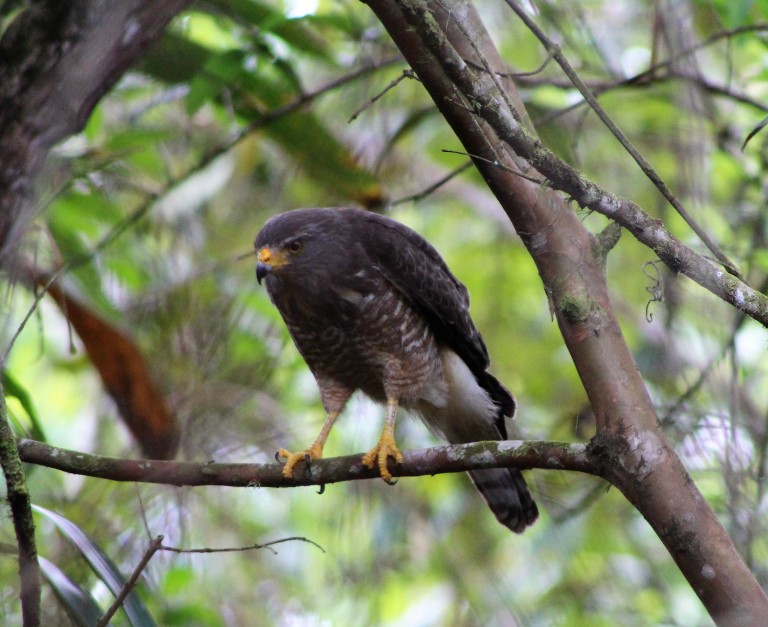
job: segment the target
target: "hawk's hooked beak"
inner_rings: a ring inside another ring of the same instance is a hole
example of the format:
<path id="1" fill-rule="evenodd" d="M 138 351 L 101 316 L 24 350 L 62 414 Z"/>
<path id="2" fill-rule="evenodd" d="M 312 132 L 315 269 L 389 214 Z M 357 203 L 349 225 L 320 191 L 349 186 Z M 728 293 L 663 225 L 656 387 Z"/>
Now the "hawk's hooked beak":
<path id="1" fill-rule="evenodd" d="M 263 279 L 264 279 L 271 269 L 271 267 L 264 263 L 259 261 L 256 268 L 256 275 L 258 283 L 261 285 Z"/>
<path id="2" fill-rule="evenodd" d="M 256 274 L 258 283 L 261 284 L 262 280 L 275 268 L 279 267 L 287 263 L 285 256 L 278 251 L 274 251 L 268 247 L 263 247 L 258 253 L 258 261 L 256 269 Z"/>

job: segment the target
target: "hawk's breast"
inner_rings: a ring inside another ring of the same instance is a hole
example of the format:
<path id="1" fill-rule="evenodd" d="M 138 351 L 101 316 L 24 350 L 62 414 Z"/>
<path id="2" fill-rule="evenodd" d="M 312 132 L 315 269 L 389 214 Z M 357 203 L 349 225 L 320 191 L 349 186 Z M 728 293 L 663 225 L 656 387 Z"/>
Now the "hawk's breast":
<path id="1" fill-rule="evenodd" d="M 441 379 L 441 366 L 436 339 L 428 323 L 398 292 L 383 280 L 369 282 L 365 292 L 350 288 L 338 287 L 335 291 L 337 298 L 336 307 L 320 309 L 309 314 L 289 306 L 284 317 L 294 341 L 313 373 L 334 379 L 350 388 L 359 389 L 375 400 L 383 402 L 389 397 L 400 399 L 403 404 L 420 399 L 430 386 Z"/>

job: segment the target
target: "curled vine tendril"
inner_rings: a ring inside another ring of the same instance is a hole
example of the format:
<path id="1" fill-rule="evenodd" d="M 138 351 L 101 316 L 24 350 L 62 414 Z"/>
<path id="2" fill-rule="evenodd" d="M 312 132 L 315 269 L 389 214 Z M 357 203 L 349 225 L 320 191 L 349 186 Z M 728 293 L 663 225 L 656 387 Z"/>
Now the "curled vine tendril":
<path id="1" fill-rule="evenodd" d="M 651 304 L 655 302 L 663 302 L 663 282 L 657 265 L 663 263 L 659 260 L 646 262 L 643 266 L 643 273 L 652 283 L 645 287 L 646 292 L 650 294 L 651 298 L 647 302 L 645 310 L 645 317 L 647 322 L 650 323 L 653 321 L 653 313 L 649 311 Z"/>

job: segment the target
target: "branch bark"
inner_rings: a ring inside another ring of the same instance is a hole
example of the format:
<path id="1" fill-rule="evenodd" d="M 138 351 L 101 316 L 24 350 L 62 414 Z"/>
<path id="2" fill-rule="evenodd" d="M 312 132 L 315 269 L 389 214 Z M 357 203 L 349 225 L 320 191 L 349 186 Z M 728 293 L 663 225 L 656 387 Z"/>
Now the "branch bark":
<path id="1" fill-rule="evenodd" d="M 15 251 L 36 211 L 32 193 L 36 178 L 54 144 L 83 128 L 95 105 L 132 63 L 161 35 L 170 19 L 191 0 L 126 0 L 117 4 L 95 0 L 38 0 L 19 13 L 2 34 L 0 41 L 0 221 L 0 270 L 10 273 L 15 259 Z M 30 627 L 40 624 L 40 582 L 29 494 L 11 430 L 3 409 L 0 419 L 0 456 L 19 547 L 22 613 L 25 626 Z"/>
<path id="2" fill-rule="evenodd" d="M 24 480 L 24 471 L 14 442 L 14 438 L 6 409 L 4 390 L 0 383 L 0 463 L 6 483 L 7 497 L 15 530 L 19 559 L 20 595 L 22 607 L 22 619 L 25 626 L 40 625 L 41 605 L 40 574 L 35 537 L 35 527 L 31 507 L 31 501 L 29 491 Z"/>
<path id="3" fill-rule="evenodd" d="M 566 192 L 581 204 L 611 217 L 656 251 L 661 259 L 764 323 L 768 320 L 766 298 L 676 241 L 660 221 L 651 218 L 638 207 L 599 188 L 543 147 L 533 132 L 512 81 L 501 75 L 506 69 L 472 5 L 464 0 L 367 0 L 369 4 L 413 68 L 509 216 L 537 266 L 563 336 L 593 408 L 599 430 L 589 448 L 601 459 L 607 476 L 650 523 L 713 618 L 720 624 L 737 625 L 768 624 L 768 600 L 659 428 L 656 412 L 614 316 L 603 271 L 604 259 L 600 244 L 581 224 L 562 197 L 551 188 L 531 182 L 531 175 L 543 174 L 554 187 Z"/>
<path id="4" fill-rule="evenodd" d="M 3 157 L 0 169 L 0 240 L 0 267 L 7 264 L 35 213 L 32 191 L 36 177 L 54 144 L 83 128 L 91 112 L 99 100 L 162 33 L 171 18 L 189 4 L 191 0 L 128 0 L 112 3 L 95 0 L 38 0 L 13 20 L 0 39 L 0 153 Z"/>
<path id="5" fill-rule="evenodd" d="M 585 178 L 581 173 L 543 146 L 527 124 L 521 122 L 524 109 L 508 106 L 509 92 L 514 89 L 510 80 L 497 78 L 497 74 L 506 74 L 506 69 L 494 48 L 488 55 L 496 59 L 493 73 L 472 70 L 484 66 L 466 34 L 455 25 L 464 22 L 463 10 L 456 6 L 464 2 L 442 2 L 440 11 L 448 21 L 446 30 L 456 32 L 450 43 L 440 38 L 439 21 L 432 20 L 435 28 L 422 27 L 425 49 L 429 48 L 445 69 L 444 77 L 461 93 L 461 101 L 458 94 L 443 92 L 438 98 L 451 98 L 469 108 L 493 129 L 496 142 L 503 142 L 528 163 L 520 171 L 533 168 L 545 176 L 549 185 L 565 193 L 580 206 L 588 208 L 614 220 L 656 253 L 671 270 L 684 274 L 712 293 L 768 327 L 768 298 L 744 282 L 721 269 L 674 237 L 661 221 L 650 216 L 635 203 L 611 193 Z M 427 3 L 406 3 L 411 9 L 411 20 L 427 20 Z M 367 2 L 376 13 L 382 2 Z M 462 38 L 466 54 L 459 53 Z M 436 101 L 441 111 L 446 106 Z M 457 43 L 459 50 L 450 44 Z"/>
<path id="6" fill-rule="evenodd" d="M 282 474 L 282 464 L 197 462 L 179 462 L 160 460 L 135 460 L 94 455 L 55 447 L 33 440 L 21 440 L 18 444 L 19 457 L 23 461 L 70 473 L 117 481 L 139 482 L 183 486 L 215 485 L 237 487 L 270 487 L 274 488 L 330 484 L 351 480 L 380 479 L 379 471 L 362 465 L 362 454 L 313 461 L 309 472 L 305 465 L 299 465 L 293 478 L 285 478 Z M 511 441 L 507 440 L 435 447 L 430 449 L 404 451 L 403 463 L 396 465 L 390 459 L 390 471 L 396 477 L 421 476 L 507 466 L 528 469 L 532 468 L 575 471 L 596 475 L 601 475 L 601 455 L 594 455 L 586 445 L 543 441 Z"/>

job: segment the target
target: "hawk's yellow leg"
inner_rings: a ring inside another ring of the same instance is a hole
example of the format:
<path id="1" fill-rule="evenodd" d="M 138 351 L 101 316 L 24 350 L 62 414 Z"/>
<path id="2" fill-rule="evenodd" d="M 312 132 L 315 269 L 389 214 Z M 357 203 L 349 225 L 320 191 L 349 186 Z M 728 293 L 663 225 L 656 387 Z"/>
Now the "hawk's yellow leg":
<path id="1" fill-rule="evenodd" d="M 324 446 L 335 421 L 338 416 L 339 411 L 329 413 L 323 426 L 319 434 L 312 445 L 304 451 L 292 453 L 284 449 L 277 450 L 277 457 L 281 459 L 287 459 L 281 473 L 284 477 L 289 478 L 293 476 L 294 468 L 298 462 L 305 461 L 308 466 L 311 461 L 321 459 Z"/>
<path id="2" fill-rule="evenodd" d="M 388 469 L 387 464 L 388 457 L 393 457 L 397 464 L 402 462 L 403 456 L 396 445 L 394 437 L 394 430 L 398 407 L 398 399 L 388 399 L 387 404 L 387 413 L 381 436 L 376 446 L 363 456 L 362 463 L 369 468 L 373 469 L 377 464 L 383 480 L 390 484 L 394 483 L 394 479 Z"/>

